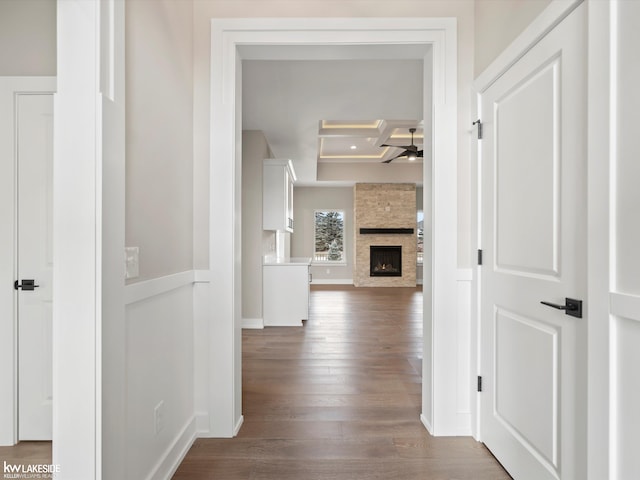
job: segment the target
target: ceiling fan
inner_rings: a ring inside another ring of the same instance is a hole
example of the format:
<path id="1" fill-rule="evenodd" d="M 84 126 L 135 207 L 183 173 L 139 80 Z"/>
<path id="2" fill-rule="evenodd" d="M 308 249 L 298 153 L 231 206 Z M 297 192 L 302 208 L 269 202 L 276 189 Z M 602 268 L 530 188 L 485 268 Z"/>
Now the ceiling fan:
<path id="1" fill-rule="evenodd" d="M 389 163 L 395 159 L 401 157 L 406 157 L 410 161 L 414 161 L 418 158 L 423 158 L 423 150 L 418 150 L 417 146 L 414 145 L 414 141 L 413 136 L 416 131 L 416 128 L 410 128 L 409 130 L 411 134 L 411 146 L 398 146 L 394 145 L 382 144 L 383 147 L 389 147 L 402 148 L 405 150 L 400 154 L 382 162 L 383 163 Z"/>

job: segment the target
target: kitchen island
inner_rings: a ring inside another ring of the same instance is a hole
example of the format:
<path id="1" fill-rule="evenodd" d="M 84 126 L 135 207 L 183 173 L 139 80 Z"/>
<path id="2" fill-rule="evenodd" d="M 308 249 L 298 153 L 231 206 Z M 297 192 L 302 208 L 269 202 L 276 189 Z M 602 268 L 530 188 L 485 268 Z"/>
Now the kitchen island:
<path id="1" fill-rule="evenodd" d="M 309 285 L 311 281 L 310 270 L 311 258 L 305 257 L 285 258 L 265 257 L 263 265 L 263 314 L 264 326 L 302 326 L 302 321 L 308 319 L 309 311 Z"/>

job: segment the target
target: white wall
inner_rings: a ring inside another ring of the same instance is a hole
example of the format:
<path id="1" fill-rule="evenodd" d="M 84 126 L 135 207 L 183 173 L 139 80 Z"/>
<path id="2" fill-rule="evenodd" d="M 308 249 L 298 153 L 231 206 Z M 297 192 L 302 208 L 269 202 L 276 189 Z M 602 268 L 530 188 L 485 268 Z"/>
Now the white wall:
<path id="1" fill-rule="evenodd" d="M 480 74 L 532 21 L 538 15 L 547 7 L 551 0 L 475 0 L 475 17 L 474 21 L 475 29 L 474 56 L 475 67 L 474 71 L 476 76 Z"/>
<path id="2" fill-rule="evenodd" d="M 341 182 L 346 181 L 364 183 L 419 183 L 423 181 L 423 168 L 421 163 L 395 163 L 391 164 L 375 163 L 368 163 L 364 165 L 361 163 L 344 163 L 320 162 L 317 166 L 317 170 L 318 180 L 330 182 Z M 429 154 L 428 149 L 425 153 Z"/>
<path id="3" fill-rule="evenodd" d="M 314 251 L 314 210 L 336 209 L 344 211 L 344 250 L 346 257 L 346 265 L 312 265 L 311 270 L 314 283 L 321 283 L 328 280 L 334 280 L 352 281 L 354 255 L 353 196 L 353 187 L 294 187 L 294 209 L 295 229 L 291 237 L 291 257 L 313 257 Z"/>
<path id="4" fill-rule="evenodd" d="M 274 234 L 262 231 L 263 179 L 263 160 L 272 156 L 267 140 L 261 131 L 244 130 L 242 134 L 242 318 L 262 322 L 262 268 L 264 245 L 263 240 L 265 236 L 270 238 Z"/>
<path id="5" fill-rule="evenodd" d="M 126 396 L 125 475 L 129 479 L 165 478 L 173 463 L 179 460 L 182 452 L 190 445 L 195 435 L 193 351 L 194 347 L 193 324 L 193 294 L 192 277 L 187 274 L 178 274 L 185 279 L 165 288 L 162 287 L 172 282 L 168 278 L 139 283 L 127 287 L 128 294 L 133 298 L 129 300 L 126 311 Z M 156 432 L 155 408 L 162 403 L 162 427 Z M 145 289 L 150 289 L 139 296 L 135 294 Z M 152 290 L 158 286 L 161 290 L 159 294 Z"/>
<path id="6" fill-rule="evenodd" d="M 56 75 L 56 0 L 1 0 L 0 5 L 0 76 L 33 76 Z"/>
<path id="7" fill-rule="evenodd" d="M 194 59 L 195 63 L 194 78 L 195 91 L 194 132 L 194 192 L 196 200 L 194 207 L 195 246 L 194 255 L 196 268 L 204 268 L 208 263 L 208 212 L 207 208 L 209 168 L 209 123 L 210 53 L 211 17 L 324 17 L 328 15 L 338 17 L 456 17 L 458 21 L 458 189 L 459 194 L 458 249 L 458 265 L 462 267 L 470 265 L 470 249 L 469 234 L 470 212 L 469 185 L 470 97 L 469 93 L 473 76 L 473 34 L 474 4 L 473 0 L 416 2 L 411 0 L 397 0 L 393 2 L 381 2 L 374 0 L 309 0 L 305 2 L 241 0 L 231 2 L 223 0 L 197 0 L 194 7 Z"/>
<path id="8" fill-rule="evenodd" d="M 126 246 L 139 247 L 140 263 L 140 276 L 134 282 L 189 270 L 193 268 L 193 143 L 192 2 L 167 0 L 127 0 L 126 5 L 126 80 L 127 98 L 126 121 L 127 130 L 126 193 Z"/>
<path id="9" fill-rule="evenodd" d="M 139 277 L 131 280 L 126 288 L 127 301 L 123 342 L 125 394 L 124 470 L 128 478 L 166 478 L 195 435 L 194 325 L 193 222 L 193 147 L 192 2 L 127 0 L 126 8 L 126 245 L 140 247 Z M 162 427 L 156 432 L 155 408 L 162 402 Z"/>

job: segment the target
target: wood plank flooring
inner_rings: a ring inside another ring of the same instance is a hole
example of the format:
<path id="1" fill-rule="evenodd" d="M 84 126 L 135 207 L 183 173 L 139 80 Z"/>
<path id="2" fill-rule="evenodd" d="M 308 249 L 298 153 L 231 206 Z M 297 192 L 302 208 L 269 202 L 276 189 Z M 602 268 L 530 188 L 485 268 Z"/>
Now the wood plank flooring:
<path id="1" fill-rule="evenodd" d="M 4 467 L 4 461 L 11 465 L 39 465 L 41 464 L 50 465 L 52 461 L 52 445 L 50 441 L 23 441 L 14 446 L 0 446 L 0 468 Z M 5 476 L 0 476 L 1 480 Z"/>
<path id="2" fill-rule="evenodd" d="M 243 404 L 244 424 L 238 436 L 232 439 L 198 439 L 174 475 L 173 480 L 272 480 L 377 480 L 458 479 L 497 480 L 510 478 L 486 449 L 471 438 L 434 438 L 429 435 L 419 420 L 421 400 L 422 298 L 420 288 L 356 288 L 345 286 L 313 286 L 310 317 L 303 327 L 273 328 L 243 331 Z"/>

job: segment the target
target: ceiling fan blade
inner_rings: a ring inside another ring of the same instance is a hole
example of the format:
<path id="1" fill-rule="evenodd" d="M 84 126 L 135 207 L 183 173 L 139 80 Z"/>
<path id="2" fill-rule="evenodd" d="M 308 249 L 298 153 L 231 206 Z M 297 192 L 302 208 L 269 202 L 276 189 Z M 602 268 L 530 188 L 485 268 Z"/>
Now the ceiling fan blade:
<path id="1" fill-rule="evenodd" d="M 409 151 L 405 150 L 405 151 L 398 155 L 387 160 L 380 162 L 383 163 L 389 163 L 394 160 L 401 157 L 406 156 L 408 155 Z"/>
<path id="2" fill-rule="evenodd" d="M 380 162 L 383 163 L 389 163 L 394 160 L 401 157 L 407 157 L 411 154 L 415 154 L 417 158 L 423 158 L 423 150 L 420 150 L 414 151 L 410 149 L 404 151 L 400 154 L 387 160 Z"/>
<path id="3" fill-rule="evenodd" d="M 395 145 L 385 144 L 381 144 L 380 147 L 389 147 L 400 148 L 405 149 L 405 150 L 410 148 L 412 146 L 405 146 Z"/>
<path id="4" fill-rule="evenodd" d="M 419 150 L 417 146 L 415 145 L 413 136 L 417 128 L 410 128 L 409 130 L 411 133 L 411 145 L 407 146 L 403 146 L 386 144 L 381 144 L 380 147 L 390 147 L 402 149 L 405 151 L 394 157 L 381 162 L 383 163 L 389 163 L 395 159 L 401 157 L 407 157 L 411 161 L 417 158 L 423 158 L 423 150 Z"/>

